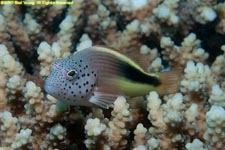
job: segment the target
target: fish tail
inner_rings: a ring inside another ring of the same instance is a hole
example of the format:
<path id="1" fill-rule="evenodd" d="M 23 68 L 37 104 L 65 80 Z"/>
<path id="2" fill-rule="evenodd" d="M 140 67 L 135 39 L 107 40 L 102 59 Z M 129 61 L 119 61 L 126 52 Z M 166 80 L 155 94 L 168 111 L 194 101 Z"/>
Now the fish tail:
<path id="1" fill-rule="evenodd" d="M 159 76 L 161 83 L 157 88 L 157 92 L 160 94 L 168 94 L 177 93 L 175 92 L 179 91 L 180 83 L 182 75 L 182 70 L 180 69 L 173 69 L 173 70 L 166 72 L 159 73 Z"/>

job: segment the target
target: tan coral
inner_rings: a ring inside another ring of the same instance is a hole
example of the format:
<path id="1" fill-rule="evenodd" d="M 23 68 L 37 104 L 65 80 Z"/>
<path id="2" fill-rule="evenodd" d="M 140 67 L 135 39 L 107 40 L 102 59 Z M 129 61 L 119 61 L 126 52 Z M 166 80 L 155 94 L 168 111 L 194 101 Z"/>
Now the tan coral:
<path id="1" fill-rule="evenodd" d="M 10 55 L 8 50 L 6 46 L 2 44 L 0 44 L 0 68 L 2 68 L 2 69 L 9 77 L 15 75 L 23 75 L 23 66 L 17 61 L 15 59 L 12 55 Z"/>
<path id="2" fill-rule="evenodd" d="M 128 131 L 126 128 L 127 123 L 131 122 L 133 118 L 132 117 L 128 109 L 129 109 L 129 104 L 126 103 L 126 101 L 124 97 L 118 97 L 116 101 L 114 103 L 114 110 L 112 111 L 112 115 L 114 118 L 109 123 L 109 142 L 113 149 L 120 149 L 125 147 L 127 143 L 127 140 L 124 138 L 128 135 Z"/>
<path id="3" fill-rule="evenodd" d="M 144 124 L 139 123 L 134 131 L 135 136 L 134 137 L 134 142 L 133 146 L 137 148 L 138 150 L 137 146 L 138 147 L 142 145 L 146 145 L 146 141 L 147 143 L 146 139 L 146 135 L 145 135 L 147 131 L 147 129 L 142 125 Z"/>
<path id="4" fill-rule="evenodd" d="M 200 43 L 200 40 L 196 39 L 196 35 L 193 33 L 191 33 L 185 38 L 181 44 L 181 46 L 176 46 L 172 40 L 168 37 L 162 37 L 160 43 L 161 48 L 166 49 L 163 51 L 164 59 L 165 59 L 170 61 L 173 66 L 178 64 L 181 65 L 185 65 L 187 61 L 192 60 L 194 60 L 198 62 L 201 61 L 205 61 L 208 57 L 208 53 L 206 53 L 204 49 L 199 47 Z"/>
<path id="5" fill-rule="evenodd" d="M 10 7 L 9 5 L 4 5 L 3 8 L 3 13 L 5 18 L 7 22 L 7 28 L 10 33 L 13 37 L 14 41 L 15 39 L 15 44 L 16 44 L 21 48 L 23 52 L 27 55 L 31 54 L 32 51 L 30 51 L 31 47 L 31 45 L 29 37 L 23 26 L 16 20 L 14 16 L 15 16 L 16 11 L 14 7 Z"/>
<path id="6" fill-rule="evenodd" d="M 164 1 L 159 5 L 155 8 L 153 10 L 154 15 L 160 19 L 160 20 L 164 21 L 168 24 L 170 25 L 173 24 L 177 24 L 179 21 L 179 17 L 175 14 L 177 13 L 176 10 L 178 6 L 178 2 L 181 0 L 166 0 Z"/>
<path id="7" fill-rule="evenodd" d="M 196 92 L 201 90 L 204 91 L 211 89 L 212 85 L 216 83 L 215 77 L 209 67 L 210 66 L 204 65 L 201 63 L 197 63 L 195 66 L 194 62 L 190 61 L 189 61 L 184 71 L 185 73 L 184 78 L 181 82 L 181 91 L 184 92 L 196 91 Z"/>
<path id="8" fill-rule="evenodd" d="M 7 25 L 6 20 L 4 16 L 0 14 L 0 27 L 1 25 L 0 33 L 0 37 L 1 41 L 0 41 L 1 43 L 0 44 L 3 44 L 7 46 L 5 47 L 7 47 L 11 50 L 10 53 L 13 53 L 14 51 L 14 49 L 12 41 L 10 41 L 10 34 L 4 31 L 8 30 L 7 29 Z"/>
<path id="9" fill-rule="evenodd" d="M 147 106 L 147 110 L 149 111 L 148 119 L 153 123 L 153 125 L 159 128 L 165 128 L 166 126 L 166 125 L 163 120 L 163 115 L 162 110 L 160 110 L 161 103 L 162 103 L 161 99 L 160 99 L 158 94 L 155 92 L 150 92 L 148 96 L 147 97 L 148 102 Z"/>
<path id="10" fill-rule="evenodd" d="M 13 136 L 17 133 L 18 127 L 17 129 L 16 124 L 18 120 L 15 116 L 14 118 L 11 113 L 7 111 L 5 111 L 0 113 L 0 119 L 1 117 L 0 123 L 2 124 L 1 128 L 0 137 L 2 139 L 1 142 L 1 146 L 6 146 L 10 147 L 11 143 L 15 140 L 15 136 Z"/>
<path id="11" fill-rule="evenodd" d="M 38 58 L 41 63 L 41 67 L 40 74 L 42 76 L 47 76 L 50 72 L 50 65 L 56 60 L 62 58 L 64 53 L 63 52 L 63 51 L 59 45 L 58 43 L 54 42 L 51 47 L 47 42 L 41 42 L 37 50 L 37 52 L 39 55 L 39 57 Z"/>
<path id="12" fill-rule="evenodd" d="M 205 134 L 204 135 L 204 139 L 205 139 L 207 144 L 210 149 L 215 150 L 221 149 L 223 146 L 225 141 L 224 140 L 224 136 L 225 124 L 224 126 L 225 118 L 225 111 L 223 107 L 215 105 L 212 105 L 211 110 L 207 112 L 206 117 L 206 121 L 207 125 L 206 129 L 207 129 Z"/>
<path id="13" fill-rule="evenodd" d="M 223 9 L 225 6 L 225 2 L 223 3 L 219 3 L 219 4 L 215 6 L 215 8 L 218 14 L 219 22 L 217 25 L 217 29 L 216 27 L 217 32 L 222 33 L 220 34 L 224 34 L 225 32 L 225 10 Z"/>

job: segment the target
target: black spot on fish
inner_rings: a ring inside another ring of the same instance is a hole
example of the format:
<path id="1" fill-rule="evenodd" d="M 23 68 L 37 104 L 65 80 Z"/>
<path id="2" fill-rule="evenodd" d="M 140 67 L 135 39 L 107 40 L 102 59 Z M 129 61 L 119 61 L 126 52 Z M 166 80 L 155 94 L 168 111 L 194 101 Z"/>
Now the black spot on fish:
<path id="1" fill-rule="evenodd" d="M 78 87 L 81 88 L 80 84 Z"/>
<path id="2" fill-rule="evenodd" d="M 86 74 L 82 74 L 82 77 L 85 77 Z"/>
<path id="3" fill-rule="evenodd" d="M 73 97 L 76 97 L 76 95 L 73 95 Z"/>
<path id="4" fill-rule="evenodd" d="M 86 89 L 86 93 L 88 93 L 88 89 Z"/>
<path id="5" fill-rule="evenodd" d="M 75 84 L 78 85 L 78 83 Z"/>
<path id="6" fill-rule="evenodd" d="M 82 100 L 84 97 L 85 96 L 81 96 Z"/>
<path id="7" fill-rule="evenodd" d="M 89 84 L 88 80 L 87 82 L 86 80 L 86 84 Z"/>
<path id="8" fill-rule="evenodd" d="M 87 77 L 88 76 L 91 74 L 87 73 Z"/>
<path id="9" fill-rule="evenodd" d="M 82 60 L 79 61 L 82 62 Z"/>
<path id="10" fill-rule="evenodd" d="M 71 89 L 71 86 L 69 86 L 69 89 Z"/>

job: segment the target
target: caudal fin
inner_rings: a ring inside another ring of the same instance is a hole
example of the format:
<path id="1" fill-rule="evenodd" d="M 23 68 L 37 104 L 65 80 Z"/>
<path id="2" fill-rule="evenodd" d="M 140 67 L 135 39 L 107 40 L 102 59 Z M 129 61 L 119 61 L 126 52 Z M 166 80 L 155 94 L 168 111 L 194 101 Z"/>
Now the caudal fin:
<path id="1" fill-rule="evenodd" d="M 173 69 L 173 70 L 166 72 L 159 73 L 159 77 L 161 82 L 161 85 L 157 88 L 157 92 L 160 94 L 168 94 L 177 93 L 175 92 L 179 91 L 180 83 L 182 76 L 182 70 L 180 69 Z"/>

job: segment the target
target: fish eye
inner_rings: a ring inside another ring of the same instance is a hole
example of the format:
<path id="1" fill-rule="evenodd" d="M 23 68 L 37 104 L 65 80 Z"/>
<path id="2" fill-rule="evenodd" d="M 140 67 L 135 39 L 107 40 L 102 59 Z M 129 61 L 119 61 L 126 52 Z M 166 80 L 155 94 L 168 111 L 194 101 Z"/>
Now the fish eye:
<path id="1" fill-rule="evenodd" d="M 77 73 L 76 70 L 70 70 L 67 74 L 67 75 L 72 77 Z"/>
<path id="2" fill-rule="evenodd" d="M 77 75 L 77 70 L 76 69 L 72 69 L 70 70 L 66 73 L 66 75 L 67 79 L 71 80 L 75 78 Z"/>

